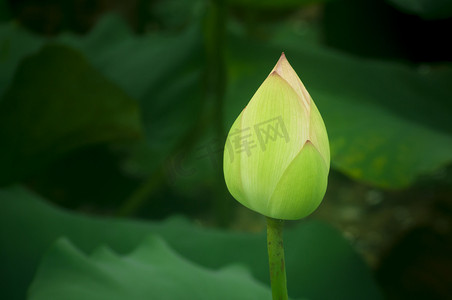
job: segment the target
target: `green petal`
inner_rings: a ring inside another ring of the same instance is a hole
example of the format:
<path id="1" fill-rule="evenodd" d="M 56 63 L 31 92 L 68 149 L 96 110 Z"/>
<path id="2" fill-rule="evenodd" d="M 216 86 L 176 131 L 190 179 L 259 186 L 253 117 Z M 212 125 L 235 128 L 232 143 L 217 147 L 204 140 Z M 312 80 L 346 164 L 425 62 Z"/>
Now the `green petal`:
<path id="1" fill-rule="evenodd" d="M 247 143 L 248 149 L 241 148 L 240 155 L 241 174 L 243 189 L 248 202 L 248 207 L 268 217 L 267 204 L 278 182 L 284 171 L 301 149 L 309 134 L 309 128 L 303 125 L 309 123 L 307 113 L 301 103 L 301 99 L 291 86 L 278 73 L 272 72 L 258 90 L 242 113 L 241 130 L 243 141 Z"/>
<path id="2" fill-rule="evenodd" d="M 330 165 L 330 153 L 329 142 L 327 133 L 325 125 L 321 116 L 312 98 L 310 102 L 311 103 L 310 120 L 310 134 L 309 139 L 314 145 L 320 153 L 324 159 L 329 171 Z"/>
<path id="3" fill-rule="evenodd" d="M 279 219 L 294 220 L 302 218 L 310 214 L 318 207 L 322 200 L 326 191 L 328 172 L 328 168 L 320 153 L 310 141 L 307 141 L 300 152 L 285 171 L 278 184 L 268 204 L 268 210 L 271 217 Z"/>
<path id="4" fill-rule="evenodd" d="M 238 201 L 244 205 L 248 207 L 248 202 L 245 196 L 243 190 L 241 173 L 240 168 L 240 155 L 238 155 L 234 149 L 233 140 L 234 136 L 240 131 L 243 111 L 235 121 L 230 130 L 228 136 L 224 150 L 224 156 L 223 165 L 225 181 L 229 191 L 234 198 Z"/>

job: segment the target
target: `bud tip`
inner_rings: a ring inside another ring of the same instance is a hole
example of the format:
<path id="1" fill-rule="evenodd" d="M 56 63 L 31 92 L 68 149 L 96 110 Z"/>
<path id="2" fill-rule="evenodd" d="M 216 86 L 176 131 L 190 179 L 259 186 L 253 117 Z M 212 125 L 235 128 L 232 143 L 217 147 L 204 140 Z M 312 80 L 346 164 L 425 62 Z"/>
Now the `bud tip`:
<path id="1" fill-rule="evenodd" d="M 281 75 L 283 72 L 283 65 L 287 64 L 288 63 L 284 52 L 282 52 L 282 53 L 274 68 L 272 74 L 275 72 L 279 74 L 277 75 Z"/>

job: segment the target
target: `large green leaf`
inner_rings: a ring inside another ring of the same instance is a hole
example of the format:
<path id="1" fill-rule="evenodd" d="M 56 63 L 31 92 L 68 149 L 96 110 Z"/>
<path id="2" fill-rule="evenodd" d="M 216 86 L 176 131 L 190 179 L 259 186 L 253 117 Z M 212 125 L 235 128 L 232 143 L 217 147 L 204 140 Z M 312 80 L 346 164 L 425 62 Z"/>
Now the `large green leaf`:
<path id="1" fill-rule="evenodd" d="M 120 256 L 107 247 L 97 248 L 91 255 L 87 256 L 66 239 L 59 239 L 46 254 L 41 262 L 28 294 L 30 300 L 45 300 L 49 299 L 62 300 L 116 300 L 130 299 L 134 300 L 157 299 L 192 299 L 196 300 L 205 299 L 271 299 L 271 290 L 263 284 L 253 279 L 245 269 L 240 267 L 229 267 L 218 270 L 210 270 L 186 260 L 173 250 L 160 239 L 150 235 L 131 254 Z"/>
<path id="2" fill-rule="evenodd" d="M 345 55 L 310 43 L 304 43 L 297 38 L 265 44 L 233 38 L 228 62 L 230 86 L 225 104 L 225 118 L 228 129 L 234 120 L 249 101 L 283 50 L 315 101 L 325 121 L 330 140 L 333 167 L 356 179 L 385 188 L 398 188 L 405 187 L 414 182 L 420 175 L 429 174 L 452 162 L 452 127 L 450 121 L 452 89 L 452 69 L 450 65 L 425 67 L 419 71 L 413 67 L 397 63 L 367 60 Z"/>
<path id="3" fill-rule="evenodd" d="M 59 41 L 78 49 L 84 53 L 90 62 L 108 78 L 117 84 L 128 94 L 139 101 L 142 109 L 144 123 L 148 139 L 151 145 L 163 152 L 167 152 L 176 145 L 180 138 L 186 134 L 193 124 L 202 103 L 203 52 L 200 27 L 195 25 L 183 30 L 177 34 L 172 33 L 148 34 L 140 36 L 132 34 L 123 20 L 114 15 L 106 15 L 88 35 L 81 37 L 67 34 L 59 37 Z"/>
<path id="4" fill-rule="evenodd" d="M 0 104 L 0 140 L 2 144 L 0 151 L 0 183 L 4 184 L 19 179 L 70 151 L 91 144 L 116 140 L 134 139 L 141 136 L 141 127 L 137 103 L 94 69 L 79 52 L 63 46 L 47 46 L 38 53 L 24 60 L 19 67 L 12 83 Z"/>
<path id="5" fill-rule="evenodd" d="M 105 244 L 117 252 L 124 253 L 132 251 L 140 241 L 151 233 L 159 235 L 175 250 L 191 261 L 209 268 L 216 269 L 232 264 L 242 264 L 248 267 L 255 278 L 268 285 L 268 269 L 265 236 L 263 232 L 258 234 L 231 232 L 199 227 L 181 218 L 173 218 L 163 222 L 145 222 L 108 218 L 96 218 L 60 210 L 46 203 L 39 197 L 21 188 L 16 187 L 0 190 L 0 199 L 2 206 L 0 213 L 0 262 L 0 288 L 7 299 L 22 299 L 27 288 L 31 281 L 41 257 L 51 243 L 60 237 L 65 236 L 72 241 L 84 252 L 91 252 L 101 244 Z M 326 224 L 315 221 L 307 221 L 289 227 L 285 233 L 286 260 L 289 292 L 292 297 L 303 297 L 315 299 L 380 299 L 380 294 L 367 268 L 345 239 L 335 230 Z"/>
<path id="6" fill-rule="evenodd" d="M 452 16 L 452 2 L 448 0 L 385 0 L 388 2 L 403 11 L 407 13 L 414 14 L 426 19 L 440 19 L 447 18 Z"/>
<path id="7" fill-rule="evenodd" d="M 89 34 L 82 36 L 70 34 L 64 34 L 58 37 L 58 41 L 78 49 L 84 53 L 90 62 L 104 74 L 115 82 L 134 98 L 143 100 L 151 95 L 147 94 L 158 86 L 157 85 L 180 75 L 175 70 L 187 72 L 200 69 L 199 64 L 202 60 L 202 39 L 198 25 L 194 25 L 182 30 L 178 33 L 150 33 L 143 35 L 134 35 L 125 22 L 117 15 L 111 14 L 103 16 Z"/>

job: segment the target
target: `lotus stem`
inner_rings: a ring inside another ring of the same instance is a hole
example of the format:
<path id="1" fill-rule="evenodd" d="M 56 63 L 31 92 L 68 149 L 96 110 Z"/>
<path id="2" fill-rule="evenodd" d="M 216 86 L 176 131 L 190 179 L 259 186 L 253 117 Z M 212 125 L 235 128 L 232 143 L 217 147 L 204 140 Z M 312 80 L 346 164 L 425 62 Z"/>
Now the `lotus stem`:
<path id="1" fill-rule="evenodd" d="M 284 255 L 283 238 L 282 232 L 283 228 L 284 221 L 267 217 L 267 240 L 271 285 L 273 300 L 287 300 L 288 298 L 286 278 L 285 263 Z"/>

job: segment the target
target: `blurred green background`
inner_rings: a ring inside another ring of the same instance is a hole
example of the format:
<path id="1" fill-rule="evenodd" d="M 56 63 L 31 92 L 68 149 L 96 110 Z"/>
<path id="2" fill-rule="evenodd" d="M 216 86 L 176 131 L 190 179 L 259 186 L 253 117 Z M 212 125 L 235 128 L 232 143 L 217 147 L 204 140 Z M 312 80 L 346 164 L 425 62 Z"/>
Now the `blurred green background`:
<path id="1" fill-rule="evenodd" d="M 0 299 L 270 299 L 263 217 L 240 206 L 228 193 L 223 179 L 222 158 L 227 131 L 279 58 L 283 51 L 310 93 L 324 118 L 330 139 L 332 164 L 327 193 L 319 209 L 306 220 L 288 223 L 285 235 L 289 296 L 294 299 L 452 299 L 452 55 L 452 2 L 448 0 L 159 0 L 80 0 L 14 1 L 0 0 Z"/>

